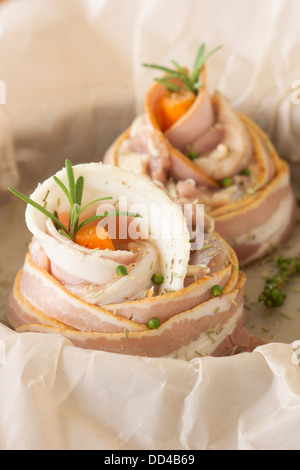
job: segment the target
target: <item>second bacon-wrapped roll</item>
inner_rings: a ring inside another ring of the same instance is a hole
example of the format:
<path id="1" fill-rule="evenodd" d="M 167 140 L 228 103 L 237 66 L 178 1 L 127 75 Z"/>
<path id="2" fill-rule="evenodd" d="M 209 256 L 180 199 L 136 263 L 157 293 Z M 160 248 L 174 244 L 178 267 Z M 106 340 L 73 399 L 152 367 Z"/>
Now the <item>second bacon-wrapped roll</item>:
<path id="1" fill-rule="evenodd" d="M 172 199 L 180 203 L 196 201 L 204 203 L 207 211 L 214 221 L 216 230 L 227 240 L 237 253 L 241 265 L 245 265 L 264 256 L 271 248 L 285 241 L 292 232 L 296 218 L 296 204 L 290 180 L 290 172 L 288 164 L 280 158 L 270 140 L 260 127 L 250 118 L 236 111 L 228 100 L 220 91 L 210 92 L 206 83 L 205 58 L 203 45 L 198 53 L 200 67 L 194 69 L 191 74 L 176 64 L 174 71 L 170 70 L 162 79 L 158 79 L 145 94 L 145 112 L 136 118 L 132 124 L 112 145 L 107 151 L 104 161 L 139 174 L 143 174 L 164 187 Z M 185 77 L 194 77 L 196 72 L 197 80 L 194 84 Z"/>

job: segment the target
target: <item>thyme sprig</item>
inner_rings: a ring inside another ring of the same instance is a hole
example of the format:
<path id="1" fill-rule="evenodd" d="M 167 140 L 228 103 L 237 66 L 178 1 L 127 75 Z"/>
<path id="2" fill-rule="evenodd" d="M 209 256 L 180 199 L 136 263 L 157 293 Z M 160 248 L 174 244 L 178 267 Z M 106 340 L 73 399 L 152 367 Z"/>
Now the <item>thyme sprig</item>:
<path id="1" fill-rule="evenodd" d="M 259 300 L 264 302 L 265 306 L 270 307 L 277 307 L 282 306 L 286 298 L 286 294 L 283 289 L 292 276 L 293 276 L 297 273 L 300 273 L 300 254 L 294 258 L 278 257 L 277 260 L 278 272 L 272 277 L 266 278 L 266 284 L 263 291 L 259 296 Z"/>
<path id="2" fill-rule="evenodd" d="M 87 218 L 83 222 L 79 223 L 80 216 L 85 209 L 95 202 L 113 199 L 113 196 L 106 196 L 97 198 L 90 201 L 81 207 L 84 185 L 84 177 L 80 175 L 76 181 L 71 161 L 67 159 L 65 162 L 68 182 L 68 189 L 66 186 L 57 176 L 53 176 L 54 180 L 63 191 L 69 202 L 70 206 L 69 223 L 67 228 L 60 220 L 56 210 L 52 213 L 46 209 L 46 207 L 41 205 L 26 195 L 17 190 L 10 187 L 8 189 L 15 195 L 41 212 L 52 220 L 58 232 L 71 240 L 74 240 L 75 236 L 80 229 L 90 222 L 97 220 L 104 219 L 102 226 L 105 226 L 110 216 L 117 216 L 124 215 L 130 217 L 141 217 L 141 215 L 139 214 L 126 211 L 107 211 Z"/>
<path id="3" fill-rule="evenodd" d="M 174 65 L 175 69 L 172 69 L 167 67 L 154 64 L 143 63 L 142 66 L 155 69 L 160 70 L 167 73 L 161 78 L 155 78 L 154 80 L 162 84 L 171 92 L 179 92 L 185 89 L 190 91 L 197 95 L 199 90 L 204 84 L 199 80 L 199 75 L 202 68 L 204 64 L 210 56 L 223 47 L 221 45 L 213 49 L 206 54 L 205 53 L 205 45 L 206 44 L 202 43 L 199 48 L 197 52 L 192 72 L 189 74 L 186 69 L 179 65 L 175 60 L 171 60 L 171 63 Z M 176 84 L 169 80 L 174 79 L 174 78 L 182 80 L 183 87 Z"/>

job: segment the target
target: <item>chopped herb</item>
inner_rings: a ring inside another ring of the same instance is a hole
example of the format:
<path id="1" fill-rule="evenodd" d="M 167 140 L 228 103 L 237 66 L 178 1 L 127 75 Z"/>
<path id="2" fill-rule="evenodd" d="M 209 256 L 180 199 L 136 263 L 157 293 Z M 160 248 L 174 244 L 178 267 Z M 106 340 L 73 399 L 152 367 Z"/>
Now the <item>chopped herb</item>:
<path id="1" fill-rule="evenodd" d="M 95 298 L 99 295 L 100 295 L 105 291 L 102 289 L 98 291 L 93 295 L 93 298 Z"/>
<path id="2" fill-rule="evenodd" d="M 43 207 L 46 208 L 47 204 L 47 198 L 49 194 L 50 191 L 48 189 L 47 192 L 43 200 L 44 204 Z"/>
<path id="3" fill-rule="evenodd" d="M 212 244 L 204 246 L 197 251 L 202 252 L 208 249 L 209 248 L 216 247 Z"/>
<path id="4" fill-rule="evenodd" d="M 124 327 L 124 332 L 126 339 L 127 343 L 129 341 L 127 329 L 125 328 Z"/>
<path id="5" fill-rule="evenodd" d="M 237 269 L 239 269 L 237 265 L 235 264 L 230 255 L 226 256 L 228 257 L 228 260 L 232 265 L 234 267 Z"/>
<path id="6" fill-rule="evenodd" d="M 241 174 L 245 176 L 250 176 L 251 173 L 249 169 L 248 168 L 244 168 L 243 170 L 242 168 Z"/>
<path id="7" fill-rule="evenodd" d="M 196 354 L 201 357 L 205 357 L 206 356 L 197 350 L 195 350 L 195 354 Z"/>
<path id="8" fill-rule="evenodd" d="M 212 330 L 208 330 L 207 329 L 206 334 L 212 343 L 215 343 L 216 341 L 214 337 L 212 335 L 215 333 L 214 330 L 210 329 Z"/>
<path id="9" fill-rule="evenodd" d="M 210 257 L 213 256 L 216 252 L 216 250 L 214 250 L 208 253 L 209 258 Z"/>
<path id="10" fill-rule="evenodd" d="M 135 276 L 128 272 L 127 274 L 130 279 L 135 280 L 136 279 Z"/>
<path id="11" fill-rule="evenodd" d="M 287 314 L 283 312 L 278 312 L 280 313 L 278 314 L 284 318 L 291 320 L 294 319 L 292 317 Z"/>

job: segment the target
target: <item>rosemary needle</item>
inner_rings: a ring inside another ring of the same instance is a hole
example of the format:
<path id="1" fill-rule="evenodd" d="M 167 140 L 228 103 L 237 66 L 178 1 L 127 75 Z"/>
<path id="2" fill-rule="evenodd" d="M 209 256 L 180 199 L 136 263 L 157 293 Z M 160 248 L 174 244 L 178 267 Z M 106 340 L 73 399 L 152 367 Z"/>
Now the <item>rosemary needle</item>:
<path id="1" fill-rule="evenodd" d="M 176 69 L 171 69 L 171 68 L 154 64 L 145 63 L 141 64 L 145 67 L 154 69 L 166 72 L 166 75 L 161 78 L 155 78 L 154 80 L 162 84 L 171 92 L 179 92 L 183 89 L 191 91 L 197 96 L 199 89 L 204 85 L 199 80 L 199 75 L 202 68 L 204 64 L 210 56 L 223 47 L 224 46 L 219 46 L 205 54 L 205 45 L 203 42 L 198 49 L 195 60 L 193 70 L 189 75 L 185 68 L 179 65 L 176 61 L 172 60 L 171 62 Z M 183 86 L 174 83 L 170 80 L 175 79 L 180 79 L 183 84 Z"/>

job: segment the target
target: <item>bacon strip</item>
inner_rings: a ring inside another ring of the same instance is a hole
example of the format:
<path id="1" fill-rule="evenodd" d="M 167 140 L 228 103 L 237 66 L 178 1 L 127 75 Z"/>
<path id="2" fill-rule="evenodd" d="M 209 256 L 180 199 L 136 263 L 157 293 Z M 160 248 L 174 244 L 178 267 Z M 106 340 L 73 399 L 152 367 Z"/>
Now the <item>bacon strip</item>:
<path id="1" fill-rule="evenodd" d="M 211 267 L 211 272 L 178 291 L 139 300 L 101 306 L 91 304 L 80 299 L 71 293 L 44 268 L 38 267 L 32 260 L 30 253 L 28 253 L 23 267 L 16 277 L 13 290 L 7 302 L 7 318 L 11 326 L 20 332 L 30 331 L 60 333 L 79 347 L 98 349 L 125 354 L 131 354 L 154 357 L 165 356 L 175 356 L 185 359 L 208 354 L 212 355 L 233 354 L 240 349 L 250 351 L 262 342 L 250 335 L 244 327 L 243 291 L 245 280 L 244 274 L 238 270 L 238 259 L 232 249 L 215 233 L 218 242 L 217 249 L 221 247 L 223 252 L 211 254 L 211 244 L 206 244 L 205 249 L 197 254 L 196 259 L 208 260 L 207 265 Z M 161 325 L 156 331 L 152 330 L 147 326 L 148 320 L 154 316 L 160 319 Z M 223 295 L 215 298 L 211 292 L 211 287 L 217 284 L 223 286 Z"/>
<path id="2" fill-rule="evenodd" d="M 244 327 L 243 290 L 245 276 L 240 271 L 236 287 L 220 297 L 213 297 L 200 303 L 193 308 L 181 312 L 172 316 L 167 320 L 155 331 L 145 327 L 138 330 L 131 327 L 132 321 L 124 321 L 120 328 L 120 317 L 115 316 L 119 328 L 116 332 L 88 330 L 85 317 L 83 330 L 73 328 L 66 324 L 56 321 L 52 317 L 48 318 L 43 312 L 30 304 L 20 291 L 18 277 L 8 303 L 8 318 L 18 332 L 34 332 L 57 333 L 62 334 L 77 346 L 85 348 L 102 350 L 111 352 L 152 357 L 172 356 L 191 359 L 200 355 L 213 355 L 234 354 L 237 350 L 252 351 L 261 341 L 250 335 Z M 166 299 L 168 309 L 172 308 L 174 304 L 170 299 Z M 64 295 L 61 299 L 65 317 L 66 308 Z M 115 315 L 105 313 L 111 317 Z"/>

